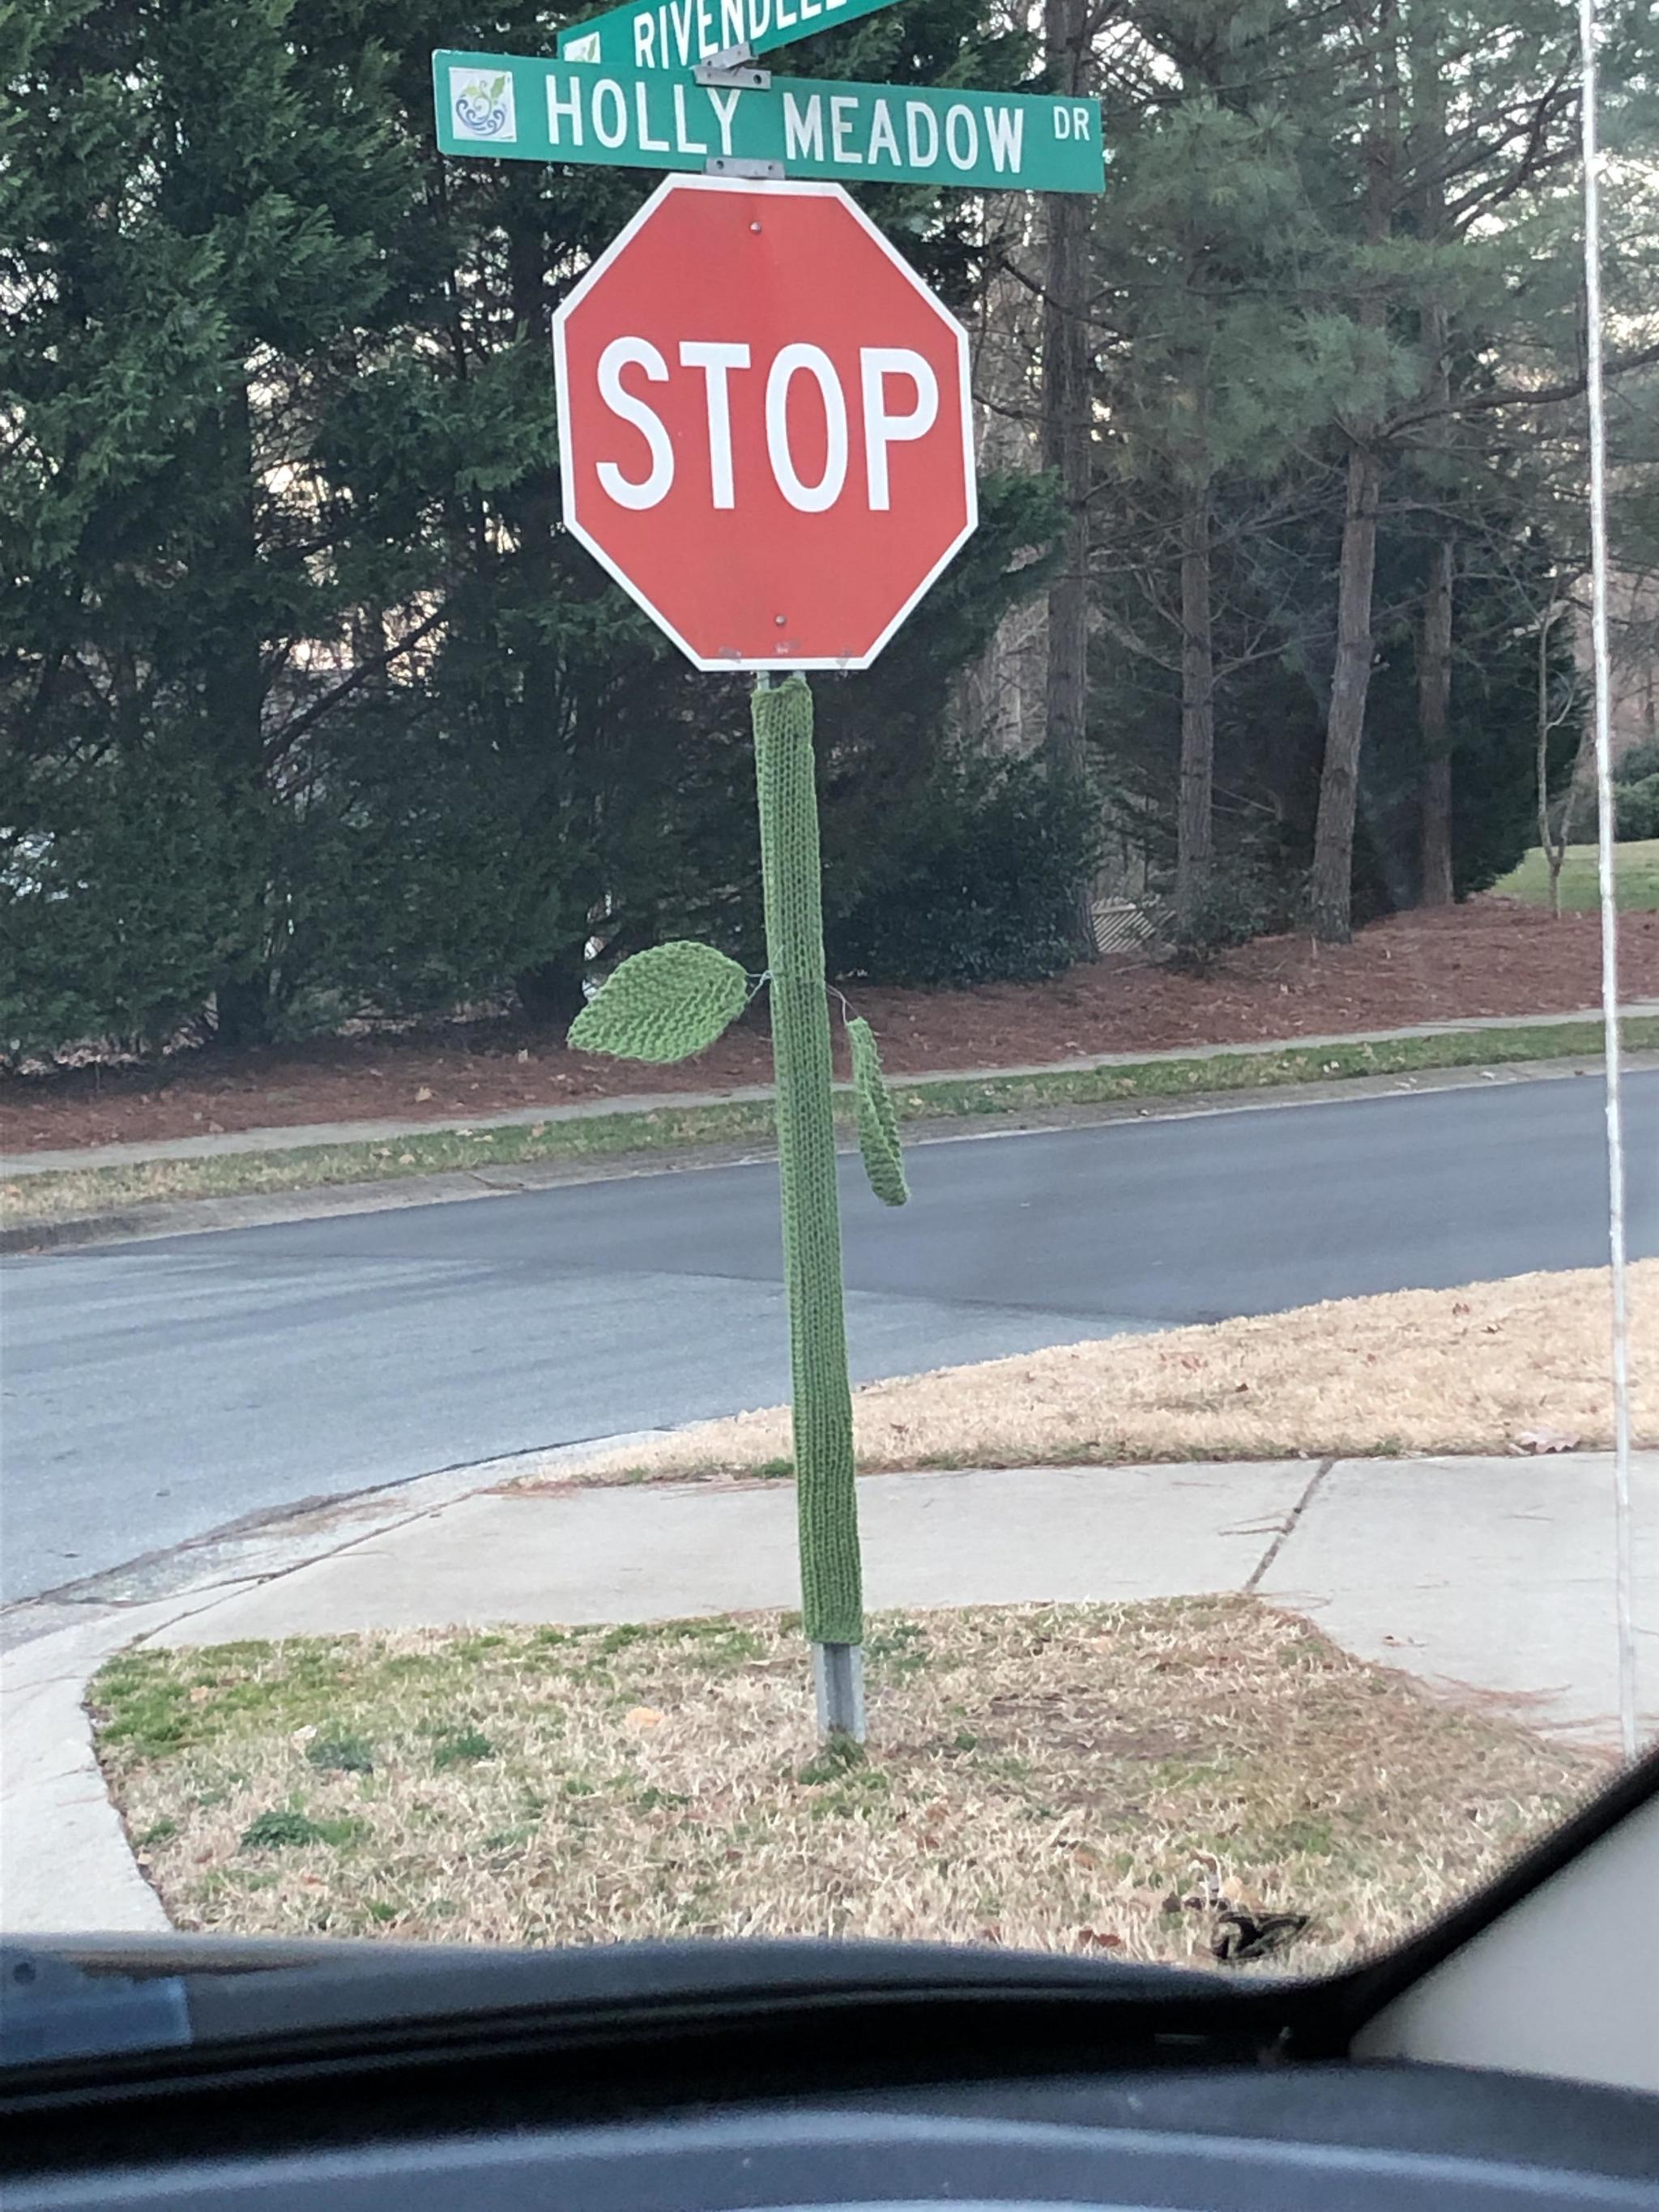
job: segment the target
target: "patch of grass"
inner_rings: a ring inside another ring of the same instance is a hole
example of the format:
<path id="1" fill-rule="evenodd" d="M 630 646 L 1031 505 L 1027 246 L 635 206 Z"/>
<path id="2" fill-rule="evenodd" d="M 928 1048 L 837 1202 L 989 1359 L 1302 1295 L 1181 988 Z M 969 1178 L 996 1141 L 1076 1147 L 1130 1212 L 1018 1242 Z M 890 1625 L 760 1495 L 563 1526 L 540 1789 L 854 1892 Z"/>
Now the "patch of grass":
<path id="1" fill-rule="evenodd" d="M 362 1737 L 348 1735 L 319 1735 L 307 1744 L 306 1757 L 309 1765 L 322 1771 L 362 1773 L 373 1772 L 373 1747 Z"/>
<path id="2" fill-rule="evenodd" d="M 924 1669 L 930 1663 L 927 1632 L 922 1625 L 908 1620 L 893 1620 L 868 1633 L 865 1648 L 866 1660 L 878 1679 L 884 1682 L 900 1681 Z"/>
<path id="3" fill-rule="evenodd" d="M 835 1736 L 829 1741 L 799 1769 L 797 1779 L 808 1787 L 836 1782 L 852 1771 L 868 1766 L 868 1754 L 864 1746 L 846 1736 Z"/>
<path id="4" fill-rule="evenodd" d="M 1615 847 L 1615 894 L 1620 911 L 1642 912 L 1659 910 L 1659 840 L 1626 841 Z M 1572 844 L 1566 848 L 1560 878 L 1561 906 L 1564 912 L 1594 912 L 1600 903 L 1598 851 L 1595 844 Z M 1492 887 L 1497 893 L 1547 907 L 1549 898 L 1547 865 L 1540 848 L 1529 850 L 1517 866 Z"/>
<path id="5" fill-rule="evenodd" d="M 1302 1621 L 1251 1599 L 1228 1597 L 1136 1605 L 985 1608 L 870 1620 L 870 1744 L 816 1742 L 806 1652 L 778 1615 L 615 1630 L 392 1634 L 130 1656 L 110 1662 L 91 1690 L 110 1788 L 175 1923 L 228 1932 L 367 1934 L 543 1945 L 699 1934 L 830 1934 L 976 1941 L 1188 1963 L 1210 1962 L 1215 1914 L 1178 1903 L 1215 1879 L 1218 1898 L 1313 1917 L 1283 1964 L 1307 1971 L 1343 1963 L 1437 1912 L 1603 1778 L 1604 1763 L 1492 1717 L 1433 1705 L 1400 1676 L 1351 1660 Z M 374 1746 L 374 1775 L 317 1765 L 289 1717 L 311 1709 L 321 1676 L 332 1681 L 326 1732 Z M 191 1732 L 131 1725 L 139 1688 L 152 1715 L 178 1690 Z M 434 1747 L 464 1732 L 488 1741 L 493 1753 L 434 1770 Z M 724 1637 L 733 1664 L 706 1663 Z"/>
<path id="6" fill-rule="evenodd" d="M 493 1740 L 477 1729 L 447 1729 L 439 1735 L 434 1746 L 433 1765 L 439 1771 L 494 1759 L 496 1748 Z"/>
<path id="7" fill-rule="evenodd" d="M 246 1850 L 272 1850 L 321 1844 L 340 1846 L 355 1841 L 368 1832 L 365 1822 L 341 1818 L 317 1820 L 297 1808 L 276 1808 L 263 1811 L 244 1828 L 240 1838 L 240 1847 Z"/>
<path id="8" fill-rule="evenodd" d="M 1600 1269 L 1537 1273 L 1443 1291 L 1392 1292 L 1210 1324 L 1078 1343 L 866 1385 L 853 1394 L 854 1441 L 860 1470 L 934 1469 L 1506 1452 L 1540 1425 L 1600 1449 L 1612 1439 L 1611 1388 L 1606 1352 L 1607 1273 Z M 789 1407 L 776 1406 L 669 1432 L 629 1455 L 635 1480 L 741 1476 L 774 1455 L 791 1428 Z M 1630 1267 L 1632 1417 L 1638 1445 L 1659 1443 L 1659 1259 L 1644 1259 Z M 562 1469 L 555 1483 L 527 1477 L 520 1488 L 616 1480 L 614 1459 L 602 1453 Z"/>
<path id="9" fill-rule="evenodd" d="M 0 1186 L 0 1224 L 40 1226 L 174 1200 L 268 1193 L 711 1145 L 769 1143 L 773 1132 L 773 1105 L 766 1098 L 687 1106 L 665 1105 L 538 1122 L 417 1133 L 390 1144 L 362 1141 L 27 1175 Z M 1289 1048 L 1274 1052 L 1231 1045 L 1194 1055 L 1167 1055 L 1025 1075 L 938 1078 L 893 1084 L 895 1107 L 900 1120 L 954 1119 L 1279 1087 L 1363 1076 L 1600 1055 L 1599 1024 L 1565 1021 L 1527 1028 L 1478 1027 L 1430 1036 Z M 1659 1019 L 1630 1018 L 1623 1025 L 1629 1050 L 1659 1047 Z M 850 1128 L 851 1090 L 837 1092 L 837 1115 Z"/>

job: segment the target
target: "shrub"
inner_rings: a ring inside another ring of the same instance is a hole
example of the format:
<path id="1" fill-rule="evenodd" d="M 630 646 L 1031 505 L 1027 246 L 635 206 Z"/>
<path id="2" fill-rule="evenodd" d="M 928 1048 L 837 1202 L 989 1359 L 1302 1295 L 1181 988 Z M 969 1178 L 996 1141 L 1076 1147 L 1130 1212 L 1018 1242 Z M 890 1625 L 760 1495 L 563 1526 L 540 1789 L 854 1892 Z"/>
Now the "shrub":
<path id="1" fill-rule="evenodd" d="M 1164 933 L 1173 963 L 1194 974 L 1207 974 L 1223 951 L 1244 944 L 1284 923 L 1284 897 L 1265 870 L 1251 860 L 1236 855 L 1215 856 L 1205 882 L 1183 911 L 1174 910 Z"/>
<path id="2" fill-rule="evenodd" d="M 204 1011 L 211 993 L 236 966 L 238 948 L 257 943 L 263 825 L 252 807 L 234 805 L 201 768 L 148 750 L 68 768 L 57 764 L 25 769 L 10 805 L 13 817 L 0 829 L 0 1058 L 49 1055 L 77 1042 L 109 1041 L 137 1050 L 158 1047 Z"/>
<path id="3" fill-rule="evenodd" d="M 825 944 L 831 973 L 891 984 L 968 986 L 994 981 L 1035 981 L 1062 972 L 1075 957 L 1068 932 L 1073 885 L 1091 877 L 1099 854 L 1099 809 L 1091 792 L 1052 776 L 1035 758 L 984 760 L 959 757 L 945 760 L 900 813 L 871 869 L 850 886 L 840 886 L 834 869 L 825 875 Z"/>
<path id="4" fill-rule="evenodd" d="M 1659 838 L 1659 771 L 1637 781 L 1620 781 L 1614 791 L 1616 836 L 1621 842 Z"/>

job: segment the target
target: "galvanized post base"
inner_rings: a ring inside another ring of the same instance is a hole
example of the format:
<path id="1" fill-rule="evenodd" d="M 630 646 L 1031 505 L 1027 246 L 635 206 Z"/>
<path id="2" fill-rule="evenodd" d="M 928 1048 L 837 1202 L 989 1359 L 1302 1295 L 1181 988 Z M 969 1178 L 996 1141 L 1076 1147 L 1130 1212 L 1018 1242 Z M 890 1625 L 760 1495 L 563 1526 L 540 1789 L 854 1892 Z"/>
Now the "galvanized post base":
<path id="1" fill-rule="evenodd" d="M 812 1643 L 811 1650 L 817 1721 L 821 1737 L 827 1740 L 840 1736 L 860 1744 L 866 1740 L 866 1723 L 862 1646 L 848 1643 Z"/>

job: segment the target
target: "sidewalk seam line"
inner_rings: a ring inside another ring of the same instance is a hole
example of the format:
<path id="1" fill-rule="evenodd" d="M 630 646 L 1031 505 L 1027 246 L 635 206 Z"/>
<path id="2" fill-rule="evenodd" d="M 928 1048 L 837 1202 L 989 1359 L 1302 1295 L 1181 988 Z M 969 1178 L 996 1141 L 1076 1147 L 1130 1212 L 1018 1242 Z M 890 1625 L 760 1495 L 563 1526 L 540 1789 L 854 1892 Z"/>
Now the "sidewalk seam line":
<path id="1" fill-rule="evenodd" d="M 1297 1529 L 1304 1511 L 1325 1478 L 1336 1464 L 1336 1455 L 1321 1461 L 1295 1504 L 1244 1584 L 1244 1595 L 1254 1595 L 1285 1544 Z"/>

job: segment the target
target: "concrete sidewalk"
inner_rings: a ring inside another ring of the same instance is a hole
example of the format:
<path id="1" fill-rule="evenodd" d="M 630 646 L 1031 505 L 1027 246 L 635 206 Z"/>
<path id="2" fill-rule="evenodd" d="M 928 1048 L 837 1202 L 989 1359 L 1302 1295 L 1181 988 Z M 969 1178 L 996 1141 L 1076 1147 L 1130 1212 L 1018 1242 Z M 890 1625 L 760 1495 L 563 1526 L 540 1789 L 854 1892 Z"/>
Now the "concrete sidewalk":
<path id="1" fill-rule="evenodd" d="M 1362 1659 L 1407 1670 L 1437 1695 L 1471 1700 L 1610 1749 L 1617 1744 L 1611 1459 L 1606 1454 L 1540 1459 L 1300 1462 L 902 1474 L 863 1478 L 858 1486 L 872 1608 L 1053 1601 L 1095 1602 L 1245 1590 L 1303 1613 Z M 99 1778 L 80 1695 L 87 1677 L 129 1642 L 172 1647 L 294 1635 L 457 1624 L 635 1620 L 790 1606 L 797 1595 L 793 1486 L 756 1482 L 476 1491 L 307 1547 L 276 1532 L 270 1571 L 243 1557 L 229 1575 L 23 1644 L 0 1660 L 6 1724 L 0 1803 L 0 1924 L 9 1929 L 161 1925 L 160 1905 L 139 1878 Z M 1638 1683 L 1644 1737 L 1659 1731 L 1659 1452 L 1647 1451 L 1633 1465 Z"/>
<path id="2" fill-rule="evenodd" d="M 760 1101 L 772 1097 L 772 1085 L 757 1085 L 716 1091 L 664 1091 L 425 1119 L 386 1119 L 289 1126 L 13 1154 L 4 1162 L 7 1177 L 139 1164 L 149 1161 L 210 1158 L 351 1143 L 387 1142 L 413 1137 Z M 939 1084 L 1070 1074 L 1097 1070 L 1423 1039 L 1484 1030 L 1504 1032 L 1601 1020 L 1598 1007 L 1569 1012 L 1510 1017 L 1480 1017 L 1381 1030 L 1307 1036 L 1074 1057 L 1059 1062 L 892 1074 L 890 1081 L 907 1090 Z M 1622 1005 L 1620 1019 L 1659 1017 L 1659 1000 Z"/>

